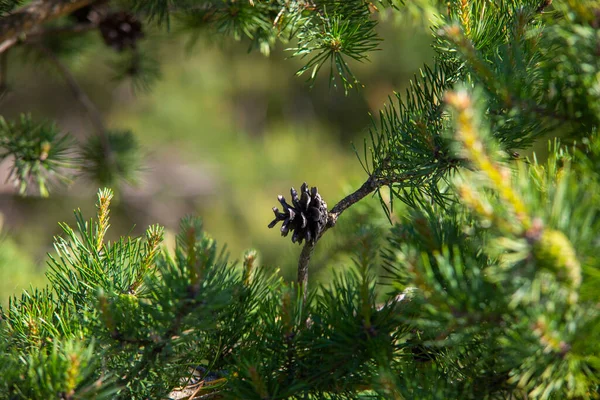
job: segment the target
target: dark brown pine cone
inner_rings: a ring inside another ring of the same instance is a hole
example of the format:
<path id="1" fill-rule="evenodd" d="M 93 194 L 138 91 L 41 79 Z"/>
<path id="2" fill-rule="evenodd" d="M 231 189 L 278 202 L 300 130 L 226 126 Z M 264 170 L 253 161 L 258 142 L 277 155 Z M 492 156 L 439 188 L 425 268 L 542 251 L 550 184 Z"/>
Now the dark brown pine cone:
<path id="1" fill-rule="evenodd" d="M 135 49 L 137 40 L 138 40 L 144 36 L 141 23 L 136 17 L 129 13 L 125 12 L 115 12 L 109 14 L 100 22 L 99 27 L 102 36 L 106 44 L 118 51 L 122 51 L 125 49 Z"/>
<path id="2" fill-rule="evenodd" d="M 290 191 L 293 205 L 289 205 L 281 194 L 277 197 L 283 208 L 283 212 L 280 212 L 276 207 L 272 209 L 276 218 L 269 224 L 269 228 L 273 228 L 279 221 L 283 222 L 281 229 L 282 236 L 287 236 L 290 231 L 292 231 L 292 242 L 302 243 L 303 240 L 313 243 L 317 240 L 326 226 L 328 213 L 327 205 L 318 192 L 317 187 L 312 187 L 309 192 L 306 182 L 302 184 L 299 198 L 298 193 L 293 187 Z"/>

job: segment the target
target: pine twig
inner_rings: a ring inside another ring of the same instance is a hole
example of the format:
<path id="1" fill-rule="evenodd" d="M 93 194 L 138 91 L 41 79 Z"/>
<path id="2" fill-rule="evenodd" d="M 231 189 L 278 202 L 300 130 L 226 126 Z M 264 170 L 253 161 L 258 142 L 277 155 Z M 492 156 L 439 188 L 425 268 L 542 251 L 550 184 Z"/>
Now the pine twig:
<path id="1" fill-rule="evenodd" d="M 11 47 L 21 43 L 26 43 L 30 44 L 38 41 L 47 36 L 53 35 L 72 34 L 84 33 L 98 28 L 98 24 L 91 22 L 89 23 L 82 23 L 71 26 L 46 28 L 45 29 L 37 28 L 32 29 L 27 36 L 23 39 L 16 37 L 6 41 L 0 44 L 0 54 L 4 53 Z"/>
<path id="2" fill-rule="evenodd" d="M 92 3 L 96 0 L 37 0 L 22 7 L 8 15 L 0 19 L 0 54 L 18 42 L 20 37 L 23 37 L 30 33 L 34 28 L 46 22 L 68 14 Z"/>
<path id="3" fill-rule="evenodd" d="M 13 38 L 8 39 L 0 43 L 0 54 L 4 53 L 7 50 L 18 42 L 18 38 L 17 37 L 13 37 Z"/>
<path id="4" fill-rule="evenodd" d="M 298 272 L 297 281 L 303 292 L 303 297 L 305 301 L 307 297 L 308 272 L 308 268 L 310 261 L 316 242 L 307 241 L 304 246 L 301 252 L 298 263 Z"/>
<path id="5" fill-rule="evenodd" d="M 327 223 L 324 229 L 319 236 L 314 242 L 307 241 L 304 246 L 301 252 L 298 263 L 298 270 L 297 283 L 302 287 L 304 301 L 307 297 L 308 275 L 309 264 L 312 254 L 317 242 L 327 230 L 335 225 L 340 215 L 348 208 L 381 186 L 390 183 L 385 179 L 378 178 L 377 173 L 373 173 L 363 185 L 358 189 L 338 202 L 328 213 Z M 400 179 L 400 181 L 405 179 Z"/>
<path id="6" fill-rule="evenodd" d="M 329 213 L 326 230 L 335 225 L 339 216 L 348 208 L 369 194 L 382 185 L 386 183 L 386 182 L 378 178 L 376 173 L 373 173 L 368 179 L 359 189 L 344 198 L 335 205 Z"/>

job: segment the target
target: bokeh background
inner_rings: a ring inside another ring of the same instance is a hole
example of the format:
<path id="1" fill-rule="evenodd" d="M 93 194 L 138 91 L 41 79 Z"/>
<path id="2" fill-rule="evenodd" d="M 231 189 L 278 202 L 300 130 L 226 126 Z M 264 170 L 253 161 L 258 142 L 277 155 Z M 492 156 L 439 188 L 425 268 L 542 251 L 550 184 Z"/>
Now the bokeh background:
<path id="1" fill-rule="evenodd" d="M 248 43 L 201 35 L 192 47 L 189 37 L 172 27 L 171 32 L 147 31 L 141 46 L 159 61 L 161 77 L 146 91 L 135 89 L 131 82 L 114 80 L 110 66 L 115 54 L 99 40 L 84 51 L 74 51 L 65 61 L 81 85 L 101 111 L 110 129 L 131 129 L 139 142 L 144 160 L 137 184 L 121 186 L 112 210 L 110 237 L 141 234 L 149 224 L 160 223 L 168 229 L 167 243 L 172 242 L 180 218 L 187 214 L 201 215 L 207 231 L 222 245 L 226 244 L 233 259 L 240 259 L 245 249 L 254 248 L 259 251 L 261 264 L 280 269 L 285 278 L 293 280 L 300 246 L 280 237 L 277 229 L 267 230 L 278 193 L 289 197 L 290 186 L 298 187 L 305 181 L 312 186 L 317 186 L 330 207 L 360 186 L 367 177 L 353 151 L 353 143 L 361 152 L 372 121 L 394 91 L 403 92 L 418 69 L 433 58 L 427 22 L 406 14 L 394 18 L 383 18 L 378 28 L 382 40 L 379 51 L 371 53 L 370 62 L 350 64 L 365 88 L 345 95 L 343 90 L 329 88 L 326 70 L 312 89 L 303 77 L 295 77 L 295 72 L 303 65 L 301 59 L 291 59 L 283 43 L 267 58 L 258 52 L 248 52 Z M 5 305 L 9 295 L 44 284 L 47 254 L 52 252 L 53 236 L 60 234 L 59 221 L 74 223 L 73 210 L 79 207 L 88 218 L 93 216 L 97 184 L 79 176 L 69 187 L 56 188 L 49 199 L 19 197 L 11 181 L 0 185 L 0 216 L 2 224 L 0 243 L 0 300 Z M 49 65 L 34 57 L 14 57 L 8 72 L 9 90 L 0 100 L 0 114 L 8 119 L 28 111 L 36 118 L 54 119 L 62 130 L 82 139 L 91 132 L 92 126 L 87 115 L 60 76 Z M 335 228 L 318 247 L 311 268 L 311 280 L 326 280 L 331 271 L 348 265 L 351 251 L 359 245 L 360 235 L 355 235 L 367 222 L 385 229 L 389 224 L 377 199 L 367 199 L 342 217 Z M 0 177 L 6 177 L 11 164 L 8 160 L 0 165 Z"/>

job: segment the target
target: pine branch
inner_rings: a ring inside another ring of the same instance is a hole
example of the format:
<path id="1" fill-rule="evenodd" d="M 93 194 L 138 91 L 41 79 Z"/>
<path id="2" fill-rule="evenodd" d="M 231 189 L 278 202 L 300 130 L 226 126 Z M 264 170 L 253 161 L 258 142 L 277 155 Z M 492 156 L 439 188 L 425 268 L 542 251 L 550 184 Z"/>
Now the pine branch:
<path id="1" fill-rule="evenodd" d="M 307 297 L 308 275 L 308 269 L 310 261 L 315 245 L 313 242 L 307 241 L 304 246 L 301 252 L 298 263 L 298 273 L 297 280 L 298 284 L 302 287 L 304 301 Z"/>
<path id="2" fill-rule="evenodd" d="M 31 3 L 0 19 L 0 54 L 18 42 L 20 38 L 27 35 L 36 27 L 46 22 L 68 14 L 92 3 L 96 0 L 39 0 Z"/>
<path id="3" fill-rule="evenodd" d="M 17 37 L 13 37 L 13 38 L 8 39 L 1 43 L 0 44 L 0 53 L 3 53 L 18 42 L 18 38 Z"/>
<path id="4" fill-rule="evenodd" d="M 53 123 L 35 121 L 28 115 L 22 115 L 15 121 L 6 121 L 0 117 L 0 159 L 13 158 L 13 162 L 7 179 L 13 179 L 18 186 L 20 195 L 25 194 L 30 184 L 35 182 L 38 186 L 39 192 L 42 197 L 48 196 L 48 183 L 52 180 L 57 179 L 65 183 L 71 180 L 64 174 L 66 169 L 71 169 L 75 166 L 70 154 L 71 140 L 68 135 L 62 135 Z"/>
<path id="5" fill-rule="evenodd" d="M 338 202 L 331 210 L 328 217 L 328 227 L 333 227 L 337 221 L 338 217 L 348 208 L 384 184 L 388 184 L 389 183 L 377 178 L 377 174 L 372 174 L 364 184 L 358 189 Z"/>
<path id="6" fill-rule="evenodd" d="M 89 23 L 85 23 L 64 27 L 52 27 L 43 29 L 39 27 L 34 28 L 27 34 L 26 39 L 22 40 L 18 36 L 0 43 L 0 54 L 6 53 L 7 50 L 20 42 L 30 43 L 34 43 L 47 36 L 53 35 L 72 34 L 84 33 L 98 28 L 98 24 L 94 22 Z"/>
<path id="7" fill-rule="evenodd" d="M 427 195 L 435 201 L 442 203 L 446 200 L 438 188 L 438 182 L 444 179 L 461 164 L 461 160 L 453 156 L 442 134 L 447 127 L 448 118 L 442 112 L 444 105 L 443 96 L 464 74 L 456 63 L 440 59 L 432 68 L 425 66 L 411 84 L 404 99 L 397 95 L 398 105 L 391 104 L 380 112 L 380 126 L 370 131 L 373 144 L 372 157 L 372 172 L 369 178 L 357 191 L 343 199 L 328 213 L 327 224 L 319 237 L 328 229 L 334 226 L 339 216 L 344 210 L 380 187 L 389 185 L 393 195 L 412 206 L 416 205 L 415 198 L 421 195 Z M 465 36 L 457 25 L 452 25 L 441 30 L 438 39 L 451 37 L 463 39 L 460 43 L 470 57 L 466 57 L 476 74 L 492 87 L 499 87 L 498 79 L 482 57 L 476 57 L 475 45 Z M 309 262 L 316 242 L 310 244 L 306 244 L 301 253 L 298 264 L 298 283 L 302 285 L 306 295 Z M 506 39 L 505 35 L 498 35 L 486 45 L 492 49 L 502 44 Z M 508 88 L 502 87 L 500 98 L 506 102 L 510 101 Z M 503 24 L 513 23 L 509 16 L 502 16 L 507 20 Z M 447 51 L 439 47 L 438 52 L 447 55 Z M 365 165 L 368 164 L 365 153 Z"/>

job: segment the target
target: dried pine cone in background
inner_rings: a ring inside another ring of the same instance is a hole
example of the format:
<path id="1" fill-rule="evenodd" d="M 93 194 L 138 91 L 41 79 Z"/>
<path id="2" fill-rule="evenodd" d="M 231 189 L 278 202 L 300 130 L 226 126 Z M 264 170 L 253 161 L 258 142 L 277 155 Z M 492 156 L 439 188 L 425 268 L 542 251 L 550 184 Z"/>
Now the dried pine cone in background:
<path id="1" fill-rule="evenodd" d="M 288 204 L 282 195 L 277 196 L 279 201 L 283 207 L 283 212 L 280 212 L 276 207 L 272 209 L 276 218 L 269 224 L 269 228 L 273 228 L 279 221 L 283 221 L 281 232 L 282 236 L 287 236 L 290 231 L 293 231 L 292 242 L 302 243 L 303 240 L 313 243 L 317 240 L 326 226 L 328 213 L 327 205 L 318 192 L 318 189 L 313 186 L 309 192 L 306 182 L 302 184 L 299 198 L 296 189 L 291 188 L 291 194 L 293 206 Z"/>
<path id="2" fill-rule="evenodd" d="M 136 17 L 129 13 L 125 12 L 115 12 L 107 15 L 99 24 L 99 28 L 105 43 L 111 47 L 118 51 L 122 51 L 127 48 L 134 49 L 137 41 L 144 36 L 141 23 Z"/>

